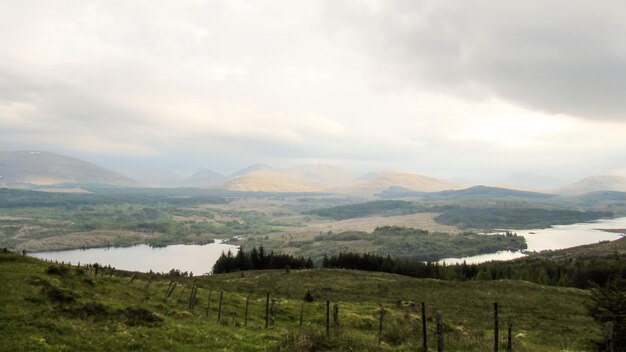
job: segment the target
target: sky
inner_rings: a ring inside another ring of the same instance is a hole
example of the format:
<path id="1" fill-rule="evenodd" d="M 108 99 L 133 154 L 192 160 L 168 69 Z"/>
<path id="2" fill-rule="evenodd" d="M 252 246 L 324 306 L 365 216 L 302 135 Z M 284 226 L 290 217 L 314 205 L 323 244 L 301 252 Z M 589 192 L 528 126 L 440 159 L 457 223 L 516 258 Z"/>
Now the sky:
<path id="1" fill-rule="evenodd" d="M 524 171 L 569 180 L 600 174 L 626 175 L 626 1 L 531 0 L 519 1 L 377 0 L 189 1 L 0 0 L 0 150 L 43 150 L 77 157 L 120 171 L 159 169 L 188 174 L 205 167 L 225 174 L 255 162 L 280 167 L 321 162 L 363 172 L 374 170 L 397 170 L 451 179 L 484 180 Z"/>

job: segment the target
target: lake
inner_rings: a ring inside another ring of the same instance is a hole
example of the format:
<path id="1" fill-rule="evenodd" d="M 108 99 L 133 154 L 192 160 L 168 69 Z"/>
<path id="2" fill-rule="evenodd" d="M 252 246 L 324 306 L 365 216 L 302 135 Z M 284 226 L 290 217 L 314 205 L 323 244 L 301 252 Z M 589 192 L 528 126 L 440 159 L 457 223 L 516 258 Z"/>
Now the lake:
<path id="1" fill-rule="evenodd" d="M 154 248 L 147 245 L 140 245 L 129 247 L 122 247 L 100 248 L 30 253 L 29 255 L 43 259 L 54 260 L 75 263 L 98 263 L 125 270 L 147 272 L 151 270 L 155 272 L 168 272 L 172 269 L 191 272 L 197 275 L 208 273 L 221 254 L 230 250 L 235 253 L 239 247 L 222 243 L 217 239 L 215 243 L 204 245 L 171 245 L 166 247 Z M 567 225 L 558 225 L 547 229 L 517 230 L 511 230 L 527 239 L 528 251 L 554 250 L 621 238 L 620 234 L 603 231 L 599 229 L 626 229 L 626 217 L 621 218 L 600 220 L 592 222 Z M 465 260 L 468 264 L 479 263 L 494 260 L 509 260 L 525 256 L 522 252 L 503 251 L 494 253 L 461 258 L 447 258 L 440 261 L 448 264 L 461 263 Z"/>
<path id="2" fill-rule="evenodd" d="M 543 229 L 521 230 L 510 230 L 513 232 L 525 237 L 528 245 L 527 251 L 531 251 L 554 250 L 607 241 L 616 240 L 622 236 L 618 233 L 614 233 L 601 230 L 604 229 L 626 229 L 626 217 L 611 219 L 603 219 L 586 223 L 580 223 L 568 225 L 556 225 L 550 228 Z M 464 261 L 469 264 L 479 263 L 494 260 L 510 260 L 526 256 L 522 253 L 517 251 L 503 251 L 499 252 L 462 258 L 447 258 L 440 261 L 449 264 L 461 263 Z"/>
<path id="3" fill-rule="evenodd" d="M 216 239 L 215 243 L 203 245 L 172 245 L 164 247 L 151 247 L 147 245 L 139 245 L 128 247 L 118 247 L 83 249 L 29 253 L 29 255 L 37 258 L 67 262 L 74 264 L 98 263 L 104 265 L 110 265 L 118 269 L 133 271 L 147 272 L 151 270 L 155 272 L 168 272 L 172 269 L 177 269 L 181 271 L 193 272 L 194 275 L 200 275 L 210 272 L 221 253 L 230 250 L 236 255 L 239 246 L 227 245 Z"/>

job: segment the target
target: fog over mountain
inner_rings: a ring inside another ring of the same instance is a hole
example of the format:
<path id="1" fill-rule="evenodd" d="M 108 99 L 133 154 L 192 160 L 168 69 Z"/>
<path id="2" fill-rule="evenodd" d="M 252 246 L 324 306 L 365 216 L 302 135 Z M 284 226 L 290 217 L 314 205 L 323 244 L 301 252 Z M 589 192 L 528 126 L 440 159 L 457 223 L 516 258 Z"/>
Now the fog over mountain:
<path id="1" fill-rule="evenodd" d="M 601 5 L 577 0 L 507 2 L 409 1 L 186 1 L 163 3 L 141 0 L 120 3 L 95 1 L 63 2 L 27 0 L 0 2 L 0 150 L 43 150 L 71 156 L 138 176 L 145 170 L 166 170 L 186 177 L 205 167 L 226 176 L 247 165 L 260 163 L 284 169 L 301 165 L 323 164 L 340 166 L 358 174 L 380 170 L 395 170 L 445 179 L 462 178 L 477 183 L 507 184 L 520 182 L 494 182 L 514 172 L 532 173 L 569 182 L 592 175 L 626 175 L 626 99 L 626 52 L 622 43 L 626 28 L 626 3 L 615 0 L 603 1 Z M 548 185 L 541 180 L 532 186 Z"/>

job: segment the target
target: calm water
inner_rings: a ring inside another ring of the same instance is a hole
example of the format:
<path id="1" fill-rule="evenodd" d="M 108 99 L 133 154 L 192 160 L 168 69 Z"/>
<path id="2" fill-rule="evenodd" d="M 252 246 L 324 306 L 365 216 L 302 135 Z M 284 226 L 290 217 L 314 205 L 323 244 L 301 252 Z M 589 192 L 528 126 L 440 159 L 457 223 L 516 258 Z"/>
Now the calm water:
<path id="1" fill-rule="evenodd" d="M 236 252 L 238 247 L 221 243 L 218 239 L 216 243 L 204 245 L 173 245 L 161 248 L 153 248 L 146 245 L 118 248 L 97 248 L 93 249 L 30 253 L 33 257 L 75 263 L 98 263 L 125 270 L 146 272 L 151 270 L 155 272 L 168 272 L 173 268 L 183 271 L 190 271 L 197 275 L 208 273 L 221 254 L 229 250 Z M 549 249 L 559 249 L 621 238 L 620 234 L 603 231 L 599 229 L 626 229 L 626 217 L 569 225 L 559 225 L 547 229 L 525 230 L 512 230 L 519 235 L 526 237 L 529 251 L 539 251 Z M 525 256 L 520 252 L 503 251 L 495 253 L 462 258 L 449 258 L 439 261 L 450 264 L 466 262 L 471 263 L 479 263 L 494 260 L 509 260 Z"/>
<path id="2" fill-rule="evenodd" d="M 151 270 L 155 272 L 168 272 L 172 269 L 177 269 L 181 271 L 193 272 L 195 276 L 210 272 L 210 271 L 222 252 L 233 251 L 234 254 L 239 247 L 221 243 L 216 239 L 216 243 L 201 245 L 172 245 L 155 249 L 147 245 L 140 245 L 129 247 L 122 247 L 100 248 L 31 253 L 30 255 L 38 258 L 83 264 L 90 263 L 99 263 L 103 265 L 110 265 L 118 269 L 133 271 L 147 272 Z"/>
<path id="3" fill-rule="evenodd" d="M 550 228 L 545 229 L 525 230 L 511 230 L 527 239 L 528 251 L 554 250 L 595 243 L 608 240 L 615 240 L 621 237 L 620 233 L 615 233 L 603 231 L 600 229 L 626 229 L 626 217 L 621 218 L 598 220 L 593 222 L 568 225 L 556 225 Z M 449 258 L 439 261 L 450 264 L 466 262 L 469 263 L 479 263 L 494 260 L 509 260 L 525 256 L 522 252 L 503 251 L 495 253 L 461 258 Z"/>

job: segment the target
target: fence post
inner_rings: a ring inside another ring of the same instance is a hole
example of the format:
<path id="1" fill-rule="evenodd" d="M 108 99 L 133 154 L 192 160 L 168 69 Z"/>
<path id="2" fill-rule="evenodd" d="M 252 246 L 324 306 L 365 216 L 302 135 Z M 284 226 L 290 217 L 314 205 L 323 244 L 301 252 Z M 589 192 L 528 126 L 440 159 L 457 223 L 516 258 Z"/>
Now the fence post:
<path id="1" fill-rule="evenodd" d="M 265 319 L 265 328 L 267 329 L 269 326 L 269 307 L 270 295 L 269 290 L 266 294 L 266 300 Z"/>
<path id="2" fill-rule="evenodd" d="M 340 323 L 339 322 L 339 310 L 338 305 L 336 302 L 333 307 L 333 314 L 334 330 L 334 334 L 337 334 L 338 332 Z"/>
<path id="3" fill-rule="evenodd" d="M 303 317 L 304 303 L 301 303 L 300 312 L 299 326 L 301 329 L 303 322 Z"/>
<path id="4" fill-rule="evenodd" d="M 326 302 L 326 335 L 329 336 L 330 332 L 330 302 L 328 299 Z"/>
<path id="5" fill-rule="evenodd" d="M 426 311 L 425 302 L 422 302 L 421 305 L 422 326 L 423 344 L 423 352 L 427 352 L 428 347 L 427 346 L 427 332 Z"/>
<path id="6" fill-rule="evenodd" d="M 507 345 L 507 352 L 511 352 L 512 350 L 512 329 L 513 325 L 512 324 L 511 317 L 509 316 L 508 328 Z"/>
<path id="7" fill-rule="evenodd" d="M 272 326 L 275 324 L 275 320 L 276 306 L 275 308 L 276 303 L 276 299 L 274 298 L 271 299 L 270 310 L 270 323 Z"/>
<path id="8" fill-rule="evenodd" d="M 494 311 L 494 352 L 498 352 L 499 342 L 499 335 L 498 308 L 498 304 L 496 301 L 493 305 Z"/>
<path id="9" fill-rule="evenodd" d="M 442 352 L 444 351 L 443 330 L 443 326 L 441 313 L 438 310 L 436 313 L 436 322 L 437 342 L 437 352 Z"/>
<path id="10" fill-rule="evenodd" d="M 218 310 L 217 323 L 220 323 L 221 315 L 222 306 L 223 296 L 223 290 L 222 292 L 221 290 L 220 295 Z"/>
<path id="11" fill-rule="evenodd" d="M 249 294 L 246 298 L 245 312 L 244 317 L 244 327 L 247 328 L 247 324 L 249 308 Z"/>

